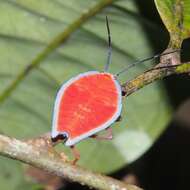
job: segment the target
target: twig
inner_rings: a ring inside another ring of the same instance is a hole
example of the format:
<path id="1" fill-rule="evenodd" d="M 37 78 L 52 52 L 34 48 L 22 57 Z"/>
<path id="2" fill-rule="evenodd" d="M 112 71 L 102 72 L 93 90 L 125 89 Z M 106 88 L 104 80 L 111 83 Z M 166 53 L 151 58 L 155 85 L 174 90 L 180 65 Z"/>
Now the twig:
<path id="1" fill-rule="evenodd" d="M 123 93 L 127 96 L 128 96 L 133 93 L 147 85 L 153 82 L 171 75 L 177 74 L 181 74 L 190 73 L 190 62 L 186 62 L 188 63 L 184 63 L 177 66 L 172 65 L 171 67 L 164 67 L 166 66 L 161 67 L 159 63 L 157 66 L 157 68 L 159 64 L 159 68 L 153 69 L 138 76 L 134 79 L 123 84 L 122 87 Z"/>
<path id="2" fill-rule="evenodd" d="M 1 155 L 27 163 L 51 173 L 69 180 L 75 181 L 80 183 L 83 185 L 87 185 L 94 188 L 101 190 L 142 190 L 134 185 L 129 185 L 122 182 L 118 180 L 96 173 L 89 171 L 78 166 L 76 166 L 64 161 L 59 155 L 52 152 L 51 150 L 45 149 L 39 146 L 36 146 L 36 143 L 26 142 L 12 138 L 6 136 L 0 135 L 0 153 Z"/>

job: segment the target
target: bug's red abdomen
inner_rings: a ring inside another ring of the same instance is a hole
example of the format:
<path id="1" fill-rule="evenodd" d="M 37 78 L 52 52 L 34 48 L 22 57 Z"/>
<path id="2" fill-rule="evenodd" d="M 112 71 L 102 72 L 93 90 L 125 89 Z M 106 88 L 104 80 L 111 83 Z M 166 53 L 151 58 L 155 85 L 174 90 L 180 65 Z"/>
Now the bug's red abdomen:
<path id="1" fill-rule="evenodd" d="M 59 102 L 57 106 L 57 114 L 56 125 L 54 130 L 59 134 L 66 132 L 68 134 L 71 145 L 73 139 L 80 139 L 78 141 L 99 131 L 107 127 L 106 124 L 110 125 L 113 119 L 115 120 L 121 108 L 117 107 L 121 105 L 121 93 L 119 87 L 119 85 L 112 75 L 108 73 L 89 72 L 89 74 L 81 75 L 71 80 L 68 85 L 66 83 L 61 95 L 59 98 Z"/>

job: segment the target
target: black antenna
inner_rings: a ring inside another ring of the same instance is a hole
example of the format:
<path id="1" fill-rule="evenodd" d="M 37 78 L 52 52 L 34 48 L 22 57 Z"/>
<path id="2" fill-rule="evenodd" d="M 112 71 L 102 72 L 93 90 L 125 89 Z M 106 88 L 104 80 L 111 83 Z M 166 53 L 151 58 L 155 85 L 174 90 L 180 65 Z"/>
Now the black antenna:
<path id="1" fill-rule="evenodd" d="M 145 73 L 148 72 L 156 70 L 164 69 L 168 68 L 168 69 L 172 68 L 176 68 L 178 66 L 182 65 L 182 63 L 174 65 L 167 65 L 155 67 L 145 71 Z M 190 63 L 186 63 L 186 64 L 190 64 Z"/>
<path id="2" fill-rule="evenodd" d="M 114 75 L 118 76 L 123 73 L 127 71 L 131 68 L 137 65 L 138 64 L 151 60 L 155 59 L 162 56 L 176 52 L 180 51 L 182 50 L 179 49 L 175 50 L 168 52 L 154 55 L 154 56 L 140 60 L 141 61 L 136 61 L 125 68 Z"/>
<path id="3" fill-rule="evenodd" d="M 104 72 L 107 72 L 109 68 L 109 66 L 111 63 L 112 50 L 111 43 L 111 36 L 110 31 L 109 24 L 107 16 L 106 17 L 106 24 L 108 36 L 108 49 L 107 62 L 104 69 Z"/>

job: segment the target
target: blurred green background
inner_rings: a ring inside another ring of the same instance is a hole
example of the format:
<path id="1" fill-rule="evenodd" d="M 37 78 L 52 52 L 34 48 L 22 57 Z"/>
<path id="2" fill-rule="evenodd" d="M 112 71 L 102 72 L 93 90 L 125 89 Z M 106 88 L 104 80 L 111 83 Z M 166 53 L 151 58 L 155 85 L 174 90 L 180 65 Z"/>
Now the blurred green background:
<path id="1" fill-rule="evenodd" d="M 70 33 L 69 37 L 54 50 L 49 52 L 42 61 L 27 74 L 27 75 L 12 92 L 10 96 L 6 96 L 5 100 L 0 103 L 0 133 L 15 137 L 20 139 L 36 137 L 51 130 L 51 124 L 54 99 L 59 86 L 70 78 L 80 73 L 92 70 L 103 70 L 107 55 L 107 33 L 105 23 L 105 16 L 107 15 L 109 19 L 112 39 L 113 53 L 113 57 L 110 72 L 115 73 L 136 60 L 148 57 L 156 53 L 162 52 L 167 46 L 168 42 L 168 34 L 162 24 L 154 6 L 153 1 L 149 0 L 144 1 L 124 0 L 114 1 L 98 11 L 95 15 L 89 17 L 87 21 Z M 16 80 L 19 73 L 23 72 L 38 58 L 40 53 L 44 51 L 48 44 L 52 43 L 57 35 L 62 34 L 66 31 L 84 14 L 106 1 L 90 0 L 41 0 L 37 1 L 31 0 L 0 0 L 0 97 L 12 83 Z M 81 154 L 81 158 L 78 164 L 95 171 L 107 173 L 115 172 L 127 165 L 134 162 L 149 149 L 162 132 L 167 126 L 171 118 L 173 108 L 164 85 L 160 82 L 156 82 L 140 90 L 127 98 L 123 99 L 123 105 L 122 120 L 113 125 L 114 137 L 113 141 L 98 141 L 91 139 L 81 142 L 77 146 Z M 27 167 L 19 162 L 0 157 L 0 189 L 7 190 L 41 189 L 41 186 L 36 185 L 26 173 Z M 130 70 L 119 78 L 121 83 L 131 79 L 151 66 L 155 62 L 140 65 Z M 70 150 L 61 144 L 56 148 L 60 151 L 65 151 L 70 155 Z"/>

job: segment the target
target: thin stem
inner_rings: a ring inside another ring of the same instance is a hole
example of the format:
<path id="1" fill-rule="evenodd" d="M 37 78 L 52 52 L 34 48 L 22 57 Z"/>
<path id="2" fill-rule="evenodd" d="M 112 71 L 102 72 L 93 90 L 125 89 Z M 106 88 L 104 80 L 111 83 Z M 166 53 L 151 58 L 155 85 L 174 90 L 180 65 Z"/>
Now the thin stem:
<path id="1" fill-rule="evenodd" d="M 127 96 L 128 96 L 133 93 L 147 85 L 154 82 L 155 81 L 159 80 L 171 75 L 178 74 L 185 74 L 185 73 L 189 74 L 190 72 L 190 62 L 189 62 L 178 65 L 166 66 L 157 66 L 139 75 L 135 78 L 123 84 L 122 87 L 123 93 Z M 160 65 L 159 63 L 158 65 Z"/>

